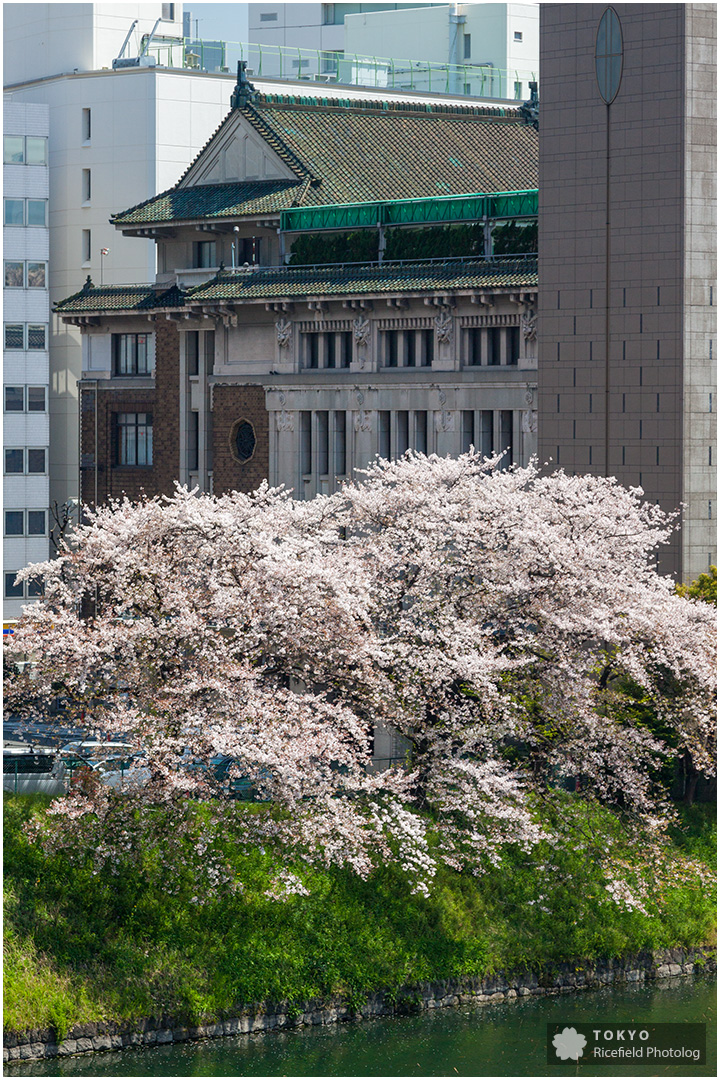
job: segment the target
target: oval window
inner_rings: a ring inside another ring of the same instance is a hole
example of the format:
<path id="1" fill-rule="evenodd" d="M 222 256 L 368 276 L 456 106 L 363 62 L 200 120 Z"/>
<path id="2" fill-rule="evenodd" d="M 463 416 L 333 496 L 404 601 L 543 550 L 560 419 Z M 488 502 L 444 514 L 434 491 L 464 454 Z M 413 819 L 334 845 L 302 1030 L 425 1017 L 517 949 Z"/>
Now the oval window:
<path id="1" fill-rule="evenodd" d="M 254 429 L 251 423 L 247 420 L 243 420 L 238 424 L 235 439 L 235 446 L 236 454 L 240 462 L 245 462 L 251 459 L 254 453 L 256 445 L 256 438 Z"/>
<path id="2" fill-rule="evenodd" d="M 621 28 L 619 19 L 613 8 L 607 8 L 599 23 L 596 41 L 595 60 L 597 81 L 600 93 L 604 101 L 609 104 L 613 101 L 619 90 L 623 64 L 623 45 Z"/>

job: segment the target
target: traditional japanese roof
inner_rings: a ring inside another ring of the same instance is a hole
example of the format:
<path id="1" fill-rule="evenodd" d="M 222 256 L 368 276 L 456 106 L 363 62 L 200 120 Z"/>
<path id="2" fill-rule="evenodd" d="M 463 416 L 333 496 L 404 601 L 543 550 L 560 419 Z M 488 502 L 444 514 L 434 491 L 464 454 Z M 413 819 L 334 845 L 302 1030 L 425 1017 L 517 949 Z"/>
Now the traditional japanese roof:
<path id="1" fill-rule="evenodd" d="M 520 257 L 506 260 L 467 259 L 371 264 L 351 264 L 228 272 L 220 273 L 213 279 L 189 291 L 185 301 L 190 305 L 212 301 L 229 302 L 262 299 L 291 299 L 407 292 L 418 293 L 452 290 L 470 290 L 492 288 L 537 288 L 537 259 Z"/>
<path id="2" fill-rule="evenodd" d="M 183 188 L 175 187 L 112 218 L 114 225 L 144 225 L 198 220 L 249 217 L 261 214 L 275 214 L 297 206 L 303 187 L 301 180 L 275 179 L 246 181 L 223 184 L 196 185 Z"/>
<path id="3" fill-rule="evenodd" d="M 175 187 L 111 218 L 116 227 L 150 225 L 210 218 L 236 218 L 278 211 L 296 205 L 290 200 L 301 197 L 297 185 L 303 185 L 302 203 L 307 206 L 537 188 L 537 131 L 523 122 L 516 109 L 417 103 L 258 95 L 255 100 L 231 111 Z M 192 186 L 185 180 L 216 138 L 238 116 L 242 117 L 283 161 L 296 179 L 247 181 Z"/>
<path id="4" fill-rule="evenodd" d="M 480 289 L 533 289 L 537 287 L 537 259 L 534 255 L 503 259 L 464 259 L 372 264 L 349 264 L 308 267 L 229 271 L 220 272 L 208 282 L 182 291 L 176 287 L 161 292 L 153 285 L 88 287 L 57 304 L 54 310 L 60 315 L 87 315 L 111 312 L 143 312 L 154 309 L 187 309 L 210 304 L 278 300 L 290 300 L 408 293 L 413 294 Z"/>
<path id="5" fill-rule="evenodd" d="M 83 289 L 69 297 L 55 304 L 54 311 L 60 314 L 89 314 L 105 312 L 142 312 L 155 309 L 182 307 L 184 301 L 182 291 L 175 285 L 168 289 L 163 289 L 151 284 L 94 286 L 89 276 Z"/>

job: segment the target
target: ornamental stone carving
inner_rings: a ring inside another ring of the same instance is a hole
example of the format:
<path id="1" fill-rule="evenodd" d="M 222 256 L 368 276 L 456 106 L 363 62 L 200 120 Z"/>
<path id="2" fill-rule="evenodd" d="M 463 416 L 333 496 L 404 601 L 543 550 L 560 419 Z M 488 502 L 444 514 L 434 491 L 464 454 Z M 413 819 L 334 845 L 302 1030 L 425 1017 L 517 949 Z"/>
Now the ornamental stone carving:
<path id="1" fill-rule="evenodd" d="M 442 410 L 435 412 L 435 428 L 436 432 L 454 432 L 456 421 L 456 411 Z"/>
<path id="2" fill-rule="evenodd" d="M 283 409 L 280 412 L 276 413 L 276 425 L 279 432 L 294 432 L 294 414 Z"/>
<path id="3" fill-rule="evenodd" d="M 451 344 L 453 337 L 453 320 L 450 312 L 443 312 L 435 317 L 435 327 L 437 339 L 440 344 Z"/>
<path id="4" fill-rule="evenodd" d="M 283 349 L 288 348 L 290 344 L 292 336 L 292 324 L 289 320 L 281 319 L 275 323 L 278 346 Z"/>
<path id="5" fill-rule="evenodd" d="M 370 339 L 370 332 L 371 328 L 369 319 L 361 315 L 356 318 L 353 322 L 354 341 L 360 346 L 368 346 Z"/>
<path id="6" fill-rule="evenodd" d="M 372 431 L 372 412 L 369 410 L 354 411 L 354 429 L 356 432 L 363 431 Z"/>
<path id="7" fill-rule="evenodd" d="M 526 341 L 535 341 L 537 336 L 537 314 L 533 308 L 527 308 L 522 316 L 521 321 L 523 336 Z"/>
<path id="8" fill-rule="evenodd" d="M 537 411 L 529 409 L 522 412 L 521 423 L 521 429 L 524 434 L 537 434 Z"/>

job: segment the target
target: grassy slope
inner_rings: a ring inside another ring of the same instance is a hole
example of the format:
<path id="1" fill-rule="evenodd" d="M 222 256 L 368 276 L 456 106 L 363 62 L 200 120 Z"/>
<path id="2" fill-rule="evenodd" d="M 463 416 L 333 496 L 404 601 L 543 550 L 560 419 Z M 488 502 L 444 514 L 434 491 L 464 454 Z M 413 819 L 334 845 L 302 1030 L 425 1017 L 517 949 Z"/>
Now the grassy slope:
<path id="1" fill-rule="evenodd" d="M 580 957 L 612 956 L 644 948 L 708 943 L 714 940 L 714 899 L 701 884 L 663 887 L 647 904 L 648 915 L 622 910 L 609 901 L 594 856 L 610 843 L 621 856 L 628 839 L 607 814 L 563 805 L 564 820 L 572 815 L 577 844 L 538 852 L 530 859 L 518 851 L 480 879 L 441 871 L 429 899 L 410 895 L 395 870 L 386 867 L 365 883 L 342 871 L 304 873 L 312 895 L 278 903 L 263 898 L 261 886 L 234 898 L 201 905 L 189 903 L 192 882 L 173 895 L 160 893 L 129 873 L 111 884 L 83 870 L 69 872 L 59 856 L 47 860 L 22 834 L 22 821 L 44 810 L 43 800 L 19 797 L 5 800 L 6 911 L 5 1024 L 10 1030 L 53 1025 L 62 1033 L 76 1022 L 169 1013 L 194 1019 L 232 1013 L 238 1004 L 342 993 L 357 1002 L 374 989 Z M 676 832 L 677 850 L 712 864 L 714 857 L 714 807 L 701 806 L 688 813 L 685 828 Z M 259 878 L 258 856 L 236 855 L 244 879 Z"/>

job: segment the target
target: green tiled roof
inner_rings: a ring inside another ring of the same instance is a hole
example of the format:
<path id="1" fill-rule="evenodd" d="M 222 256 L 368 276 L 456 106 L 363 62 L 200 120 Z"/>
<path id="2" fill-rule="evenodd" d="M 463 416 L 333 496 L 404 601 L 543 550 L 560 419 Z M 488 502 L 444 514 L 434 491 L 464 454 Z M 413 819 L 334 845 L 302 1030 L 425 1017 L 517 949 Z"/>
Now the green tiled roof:
<path id="1" fill-rule="evenodd" d="M 155 309 L 183 307 L 183 292 L 174 285 L 169 289 L 159 291 L 155 286 L 146 284 L 94 287 L 89 278 L 83 289 L 55 305 L 54 311 L 61 314 L 77 314 L 105 312 L 146 311 Z"/>
<path id="2" fill-rule="evenodd" d="M 448 290 L 492 288 L 531 288 L 537 286 L 537 258 L 531 257 L 502 260 L 450 260 L 409 263 L 396 263 L 272 269 L 219 274 L 212 280 L 189 291 L 186 298 L 187 305 L 216 301 L 238 301 L 273 298 L 282 299 L 364 295 L 391 292 L 423 292 Z"/>
<path id="3" fill-rule="evenodd" d="M 112 222 L 117 225 L 143 225 L 209 218 L 233 218 L 275 213 L 296 206 L 303 185 L 301 180 L 258 180 L 221 184 L 191 186 L 183 188 L 175 187 L 112 218 Z"/>
<path id="4" fill-rule="evenodd" d="M 324 99 L 259 97 L 255 104 L 231 111 L 195 160 L 201 158 L 220 131 L 239 113 L 285 161 L 298 180 L 271 180 L 183 187 L 194 162 L 173 189 L 113 217 L 115 225 L 147 225 L 209 217 L 239 218 L 291 208 L 293 196 L 307 206 L 537 188 L 537 131 L 504 109 L 399 104 L 379 101 L 364 102 Z"/>
<path id="5" fill-rule="evenodd" d="M 151 309 L 180 308 L 190 309 L 207 304 L 275 299 L 282 300 L 345 296 L 351 297 L 390 293 L 422 293 L 453 290 L 474 290 L 488 288 L 537 288 L 537 257 L 527 256 L 504 259 L 465 259 L 354 265 L 246 270 L 219 273 L 209 281 L 184 292 L 176 287 L 160 292 L 151 285 L 88 287 L 55 305 L 54 310 L 63 316 L 112 312 L 143 312 Z"/>

